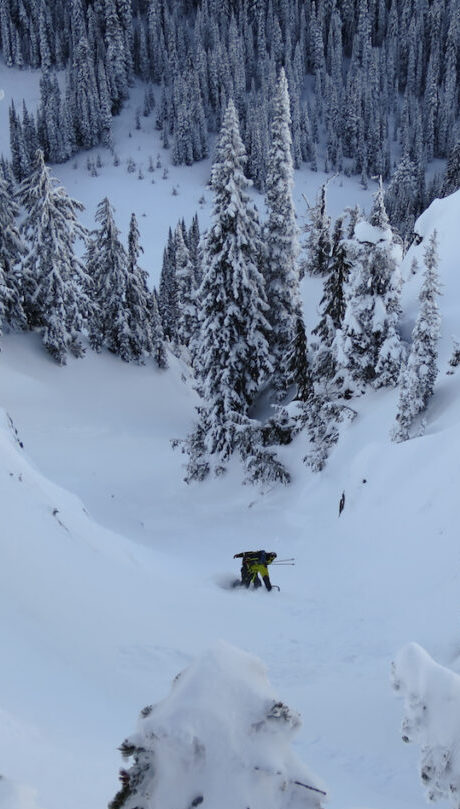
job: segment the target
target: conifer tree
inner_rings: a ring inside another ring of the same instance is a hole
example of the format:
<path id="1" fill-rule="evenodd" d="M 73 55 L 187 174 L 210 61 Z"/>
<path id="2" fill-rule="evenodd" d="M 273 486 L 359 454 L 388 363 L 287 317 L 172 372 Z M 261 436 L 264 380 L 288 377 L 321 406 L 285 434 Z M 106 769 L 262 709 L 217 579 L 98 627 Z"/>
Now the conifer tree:
<path id="1" fill-rule="evenodd" d="M 446 171 L 441 192 L 442 198 L 456 191 L 460 188 L 460 137 L 455 143 L 448 156 Z"/>
<path id="2" fill-rule="evenodd" d="M 178 297 L 179 320 L 177 328 L 177 336 L 179 344 L 183 346 L 188 347 L 191 341 L 195 337 L 197 328 L 197 314 L 195 300 L 194 275 L 194 269 L 188 248 L 185 242 L 183 229 L 181 224 L 178 224 L 175 231 L 175 255 L 176 277 Z"/>
<path id="3" fill-rule="evenodd" d="M 397 383 L 402 357 L 402 351 L 397 328 L 400 311 L 399 301 L 400 287 L 399 263 L 401 259 L 401 247 L 390 228 L 383 223 L 387 221 L 380 187 L 373 213 L 375 222 L 379 216 L 382 226 L 361 222 L 356 225 L 353 238 L 346 245 L 348 259 L 352 266 L 345 287 L 345 311 L 341 328 L 337 335 L 335 349 L 340 372 L 350 375 L 344 387 L 353 388 L 353 384 L 372 383 L 374 387 Z"/>
<path id="4" fill-rule="evenodd" d="M 199 223 L 197 214 L 195 214 L 187 235 L 187 245 L 192 263 L 193 269 L 193 284 L 194 290 L 198 288 L 202 279 L 202 260 L 201 239 Z"/>
<path id="5" fill-rule="evenodd" d="M 28 324 L 22 304 L 20 260 L 27 250 L 21 238 L 16 224 L 16 220 L 19 214 L 19 209 L 9 191 L 5 180 L 0 175 L 0 329 L 2 330 L 6 327 L 13 331 L 25 330 Z"/>
<path id="6" fill-rule="evenodd" d="M 392 177 L 385 194 L 385 206 L 391 223 L 396 227 L 403 238 L 412 234 L 416 214 L 418 213 L 416 205 L 417 195 L 417 171 L 415 165 L 408 156 L 403 156 L 399 162 Z"/>
<path id="7" fill-rule="evenodd" d="M 67 85 L 67 105 L 71 112 L 77 146 L 86 149 L 90 148 L 98 144 L 101 136 L 101 112 L 94 63 L 86 34 L 82 33 L 79 38 L 72 53 L 72 62 L 69 68 L 69 73 Z"/>
<path id="8" fill-rule="evenodd" d="M 115 0 L 104 0 L 105 29 L 105 44 L 106 48 L 105 61 L 113 113 L 117 114 L 120 110 L 123 99 L 128 96 L 129 70 L 131 58 L 126 47 L 127 43 L 119 17 Z"/>
<path id="9" fill-rule="evenodd" d="M 311 208 L 309 212 L 311 223 L 307 228 L 308 234 L 306 245 L 307 254 L 304 264 L 304 270 L 311 275 L 316 275 L 323 276 L 328 273 L 331 254 L 330 218 L 327 214 L 326 195 L 326 184 L 323 184 L 319 192 L 316 205 Z"/>
<path id="10" fill-rule="evenodd" d="M 288 383 L 296 385 L 296 393 L 294 398 L 299 401 L 307 402 L 314 392 L 313 378 L 308 355 L 306 334 L 304 320 L 300 311 L 297 316 L 296 325 L 296 332 L 289 351 L 286 362 L 288 375 Z"/>
<path id="11" fill-rule="evenodd" d="M 24 100 L 23 102 L 22 117 L 22 127 L 25 150 L 27 155 L 28 165 L 31 166 L 34 161 L 36 152 L 39 147 L 37 131 L 33 117 L 28 111 Z"/>
<path id="12" fill-rule="evenodd" d="M 150 304 L 151 319 L 152 339 L 153 344 L 152 351 L 153 358 L 158 368 L 162 370 L 168 368 L 167 354 L 165 345 L 164 336 L 158 304 L 158 298 L 156 290 L 154 290 L 151 297 Z"/>
<path id="13" fill-rule="evenodd" d="M 412 335 L 411 346 L 407 363 L 401 372 L 399 387 L 399 401 L 395 427 L 392 434 L 393 441 L 406 441 L 410 436 L 410 428 L 416 416 L 426 410 L 429 401 L 433 394 L 438 371 L 437 362 L 441 320 L 436 297 L 440 294 L 440 286 L 438 274 L 437 235 L 435 230 L 430 238 L 424 257 L 425 271 L 419 297 L 420 307 Z"/>
<path id="14" fill-rule="evenodd" d="M 215 456 L 216 470 L 222 466 L 238 446 L 239 431 L 248 423 L 247 412 L 262 383 L 266 380 L 271 370 L 267 341 L 268 323 L 265 316 L 267 308 L 263 280 L 258 268 L 260 252 L 260 229 L 256 212 L 247 195 L 248 181 L 244 174 L 246 156 L 240 135 L 237 115 L 234 104 L 230 100 L 224 117 L 211 176 L 211 184 L 214 194 L 214 222 L 207 235 L 205 246 L 204 275 L 198 295 L 200 302 L 200 330 L 196 365 L 197 385 L 204 402 L 199 411 L 199 423 L 194 433 L 187 441 L 187 450 L 190 456 L 189 477 L 201 477 L 209 468 L 209 456 Z"/>
<path id="15" fill-rule="evenodd" d="M 24 307 L 29 326 L 41 330 L 44 345 L 58 363 L 65 364 L 68 350 L 77 357 L 83 356 L 82 332 L 88 314 L 89 302 L 84 291 L 86 279 L 82 264 L 75 254 L 74 247 L 77 239 L 86 239 L 86 231 L 77 219 L 77 213 L 83 210 L 83 205 L 69 197 L 64 189 L 58 185 L 45 164 L 42 150 L 37 150 L 35 164 L 29 177 L 23 181 L 19 189 L 19 196 L 26 213 L 20 229 L 21 234 L 27 243 L 27 253 L 23 262 L 23 285 Z"/>
<path id="16" fill-rule="evenodd" d="M 171 227 L 168 233 L 168 239 L 167 246 L 163 253 L 163 260 L 160 281 L 158 302 L 164 336 L 174 347 L 177 343 L 177 328 L 179 317 L 177 284 L 176 275 L 175 242 Z"/>
<path id="17" fill-rule="evenodd" d="M 27 176 L 30 171 L 30 162 L 25 142 L 23 128 L 19 116 L 16 111 L 14 103 L 12 101 L 9 111 L 9 122 L 10 144 L 12 160 L 12 168 L 14 176 L 17 181 L 21 181 Z"/>
<path id="18" fill-rule="evenodd" d="M 100 227 L 92 232 L 86 258 L 87 272 L 91 280 L 94 306 L 90 326 L 90 343 L 93 350 L 100 351 L 104 345 L 112 352 L 126 361 L 132 360 L 131 333 L 127 301 L 128 269 L 128 257 L 119 237 L 119 232 L 115 223 L 113 209 L 107 197 L 99 203 L 95 217 Z"/>
<path id="19" fill-rule="evenodd" d="M 350 274 L 351 262 L 344 239 L 344 216 L 336 219 L 332 241 L 332 251 L 329 266 L 329 271 L 324 283 L 323 294 L 320 302 L 321 318 L 312 333 L 318 336 L 320 342 L 315 355 L 314 368 L 315 377 L 319 379 L 332 379 L 336 371 L 336 363 L 334 345 L 337 332 L 341 328 L 345 313 L 345 305 L 344 288 Z"/>
<path id="20" fill-rule="evenodd" d="M 153 353 L 154 347 L 151 313 L 151 295 L 148 289 L 147 281 L 148 275 L 138 264 L 138 259 L 143 250 L 139 242 L 139 231 L 136 217 L 134 212 L 131 216 L 128 238 L 128 245 L 126 287 L 126 303 L 129 332 L 130 353 L 133 360 L 142 361 L 144 357 Z"/>
<path id="21" fill-rule="evenodd" d="M 296 335 L 298 313 L 300 308 L 299 273 L 297 265 L 298 247 L 297 230 L 292 192 L 293 184 L 293 168 L 291 152 L 290 112 L 287 80 L 283 69 L 281 70 L 275 94 L 270 146 L 266 184 L 266 202 L 268 213 L 264 236 L 266 252 L 264 264 L 264 269 L 269 307 L 269 321 L 271 326 L 270 347 L 274 362 L 273 385 L 277 398 L 281 399 L 285 395 L 288 384 L 286 369 L 286 359 L 291 345 Z"/>

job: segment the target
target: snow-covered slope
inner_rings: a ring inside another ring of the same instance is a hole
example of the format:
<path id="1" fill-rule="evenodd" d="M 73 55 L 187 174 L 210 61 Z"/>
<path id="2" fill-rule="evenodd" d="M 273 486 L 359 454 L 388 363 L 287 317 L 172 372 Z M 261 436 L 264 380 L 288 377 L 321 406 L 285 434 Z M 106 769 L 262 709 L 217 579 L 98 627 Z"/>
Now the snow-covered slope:
<path id="1" fill-rule="evenodd" d="M 292 487 L 262 491 L 243 487 L 237 463 L 224 478 L 189 487 L 183 483 L 180 452 L 171 452 L 170 439 L 184 436 L 191 427 L 195 397 L 182 378 L 184 370 L 175 360 L 168 372 L 129 366 L 111 356 L 91 354 L 60 369 L 47 358 L 34 335 L 3 337 L 0 358 L 0 405 L 10 414 L 24 448 L 19 446 L 6 414 L 0 426 L 0 502 L 2 518 L 2 556 L 0 568 L 0 774 L 37 790 L 36 798 L 20 788 L 13 790 L 20 809 L 63 809 L 100 809 L 117 791 L 118 745 L 131 730 L 137 710 L 164 697 L 174 676 L 220 638 L 258 656 L 266 663 L 273 688 L 302 715 L 303 724 L 295 743 L 296 752 L 328 785 L 331 808 L 419 809 L 421 797 L 416 771 L 417 751 L 400 743 L 401 707 L 389 686 L 392 657 L 409 641 L 416 641 L 443 665 L 460 672 L 458 632 L 459 551 L 456 507 L 459 485 L 457 450 L 460 438 L 459 373 L 446 374 L 460 312 L 456 248 L 460 193 L 433 204 L 417 225 L 424 241 L 410 250 L 404 262 L 404 331 L 408 338 L 416 315 L 424 247 L 433 228 L 438 230 L 443 319 L 439 377 L 424 436 L 396 446 L 388 440 L 396 409 L 397 392 L 378 391 L 354 402 L 359 417 L 346 429 L 324 472 L 315 475 L 302 466 L 302 440 L 282 451 L 294 477 Z M 205 227 L 209 203 L 200 205 L 210 165 L 170 169 L 167 180 L 156 169 L 155 184 L 128 173 L 124 162 L 133 151 L 144 160 L 158 152 L 158 137 L 148 123 L 128 140 L 124 116 L 115 121 L 121 165 L 115 168 L 103 152 L 99 178 L 83 174 L 86 156 L 56 171 L 72 194 L 87 204 L 87 224 L 91 224 L 97 201 L 107 193 L 117 208 L 120 229 L 125 230 L 132 209 L 139 215 L 146 266 L 156 282 L 167 229 L 183 215 L 189 222 L 198 204 Z M 281 593 L 231 591 L 220 586 L 239 573 L 233 553 L 260 546 L 297 559 L 296 567 L 278 567 L 271 574 Z M 370 199 L 353 181 L 336 179 L 328 188 L 331 213 L 338 214 L 346 204 Z M 324 176 L 300 172 L 295 176 L 300 225 L 303 210 L 302 191 L 311 199 Z M 303 282 L 308 325 L 315 326 L 319 284 Z M 12 809 L 13 792 L 0 781 L 0 809 Z M 135 96 L 123 115 L 134 117 Z M 346 505 L 339 518 L 338 503 L 343 491 Z M 418 257 L 419 270 L 412 275 L 412 258 Z"/>

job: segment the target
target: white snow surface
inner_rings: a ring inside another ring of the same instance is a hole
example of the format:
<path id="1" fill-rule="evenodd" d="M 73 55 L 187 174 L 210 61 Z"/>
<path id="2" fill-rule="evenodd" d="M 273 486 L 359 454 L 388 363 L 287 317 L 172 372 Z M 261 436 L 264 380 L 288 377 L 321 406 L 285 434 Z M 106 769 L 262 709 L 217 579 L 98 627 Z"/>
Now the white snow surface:
<path id="1" fill-rule="evenodd" d="M 359 221 L 354 228 L 354 237 L 358 242 L 371 244 L 375 245 L 380 243 L 391 242 L 392 238 L 391 229 L 374 226 L 365 221 Z"/>
<path id="2" fill-rule="evenodd" d="M 443 317 L 439 376 L 423 436 L 398 445 L 388 439 L 396 411 L 397 391 L 374 391 L 352 402 L 359 415 L 345 430 L 324 471 L 315 475 L 301 463 L 306 450 L 302 439 L 279 452 L 294 476 L 291 487 L 260 490 L 243 486 L 237 461 L 224 477 L 188 487 L 183 481 L 183 457 L 170 449 L 170 438 L 185 436 L 193 424 L 196 396 L 183 376 L 187 370 L 173 357 L 169 371 L 127 365 L 113 356 L 89 354 L 60 369 L 45 355 L 37 335 L 3 336 L 0 357 L 0 404 L 5 411 L 0 428 L 0 501 L 2 518 L 0 580 L 0 774 L 0 809 L 59 809 L 100 809 L 115 795 L 121 758 L 117 746 L 131 733 L 140 708 L 164 698 L 175 675 L 222 640 L 263 660 L 274 692 L 303 718 L 293 750 L 327 785 L 330 809 L 419 809 L 423 800 L 417 774 L 418 749 L 400 742 L 401 707 L 390 686 L 391 661 L 405 644 L 415 641 L 443 666 L 460 673 L 458 633 L 459 573 L 458 515 L 460 416 L 460 376 L 447 365 L 460 316 L 458 249 L 459 193 L 434 203 L 418 222 L 423 241 L 410 249 L 403 263 L 403 333 L 408 340 L 417 314 L 424 250 L 433 229 L 438 230 Z M 147 170 L 149 153 L 168 164 L 152 119 L 142 119 L 142 131 L 134 130 L 134 115 L 144 91 L 133 87 L 133 95 L 113 129 L 120 166 L 101 148 L 103 166 L 95 178 L 86 171 L 86 153 L 53 170 L 71 194 L 86 204 L 85 223 L 92 228 L 97 203 L 107 194 L 117 209 L 117 223 L 126 238 L 130 213 L 137 214 L 144 251 L 143 264 L 157 284 L 168 229 L 183 215 L 189 225 L 197 208 L 202 229 L 210 223 L 209 160 L 188 168 L 170 166 L 167 180 L 157 168 L 153 185 Z M 232 554 L 259 546 L 296 559 L 296 566 L 272 568 L 272 579 L 282 591 L 233 591 L 223 586 L 239 571 Z M 37 73 L 1 70 L 0 134 L 2 149 L 7 152 L 8 97 L 36 99 Z M 336 178 L 328 184 L 328 208 L 332 217 L 357 202 L 369 210 L 371 201 L 356 179 Z M 304 170 L 295 173 L 295 194 L 300 226 L 306 213 L 302 193 L 311 201 L 326 175 Z M 303 294 L 308 327 L 317 325 L 321 281 L 304 279 Z M 144 180 L 125 170 L 129 155 L 144 166 Z M 8 800 L 4 784 L 27 784 L 37 796 L 18 787 Z M 232 694 L 221 696 L 230 717 L 235 709 Z M 19 446 L 6 413 L 11 417 L 24 447 Z M 337 508 L 343 491 L 346 505 L 340 517 Z M 414 256 L 420 269 L 410 273 Z"/>

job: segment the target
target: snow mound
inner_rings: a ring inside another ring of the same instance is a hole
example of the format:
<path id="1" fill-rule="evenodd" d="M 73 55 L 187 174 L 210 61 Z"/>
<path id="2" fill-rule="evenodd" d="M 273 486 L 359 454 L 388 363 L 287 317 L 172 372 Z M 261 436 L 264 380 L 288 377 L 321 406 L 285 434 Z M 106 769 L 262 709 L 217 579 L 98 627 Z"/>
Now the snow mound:
<path id="1" fill-rule="evenodd" d="M 238 809 L 249 806 L 253 809 L 294 809 L 320 806 L 324 794 L 311 774 L 291 750 L 291 740 L 301 723 L 299 715 L 278 700 L 267 679 L 264 666 L 258 659 L 224 642 L 219 642 L 176 677 L 170 695 L 161 702 L 142 711 L 137 732 L 121 745 L 123 756 L 135 759 L 131 768 L 120 772 L 122 788 L 111 804 L 112 809 L 123 806 L 127 809 L 186 809 L 200 805 L 222 809 Z"/>
<path id="2" fill-rule="evenodd" d="M 356 241 L 365 244 L 372 244 L 374 245 L 382 243 L 391 243 L 392 239 L 392 232 L 390 228 L 383 228 L 369 224 L 368 222 L 363 220 L 357 223 L 354 230 L 354 237 Z"/>
<path id="3" fill-rule="evenodd" d="M 417 219 L 414 226 L 414 232 L 419 238 L 423 239 L 430 235 L 434 228 L 438 230 L 441 228 L 442 235 L 450 235 L 450 239 L 441 239 L 442 243 L 446 242 L 446 246 L 454 247 L 456 240 L 452 238 L 458 227 L 458 211 L 460 204 L 460 190 L 444 198 L 440 199 L 434 199 L 430 205 Z"/>
<path id="4" fill-rule="evenodd" d="M 421 748 L 420 775 L 430 800 L 449 798 L 455 807 L 459 807 L 460 791 L 460 676 L 433 661 L 426 651 L 414 642 L 402 649 L 393 665 L 393 687 L 403 695 L 405 713 L 402 725 L 402 737 L 404 742 L 416 742 Z"/>

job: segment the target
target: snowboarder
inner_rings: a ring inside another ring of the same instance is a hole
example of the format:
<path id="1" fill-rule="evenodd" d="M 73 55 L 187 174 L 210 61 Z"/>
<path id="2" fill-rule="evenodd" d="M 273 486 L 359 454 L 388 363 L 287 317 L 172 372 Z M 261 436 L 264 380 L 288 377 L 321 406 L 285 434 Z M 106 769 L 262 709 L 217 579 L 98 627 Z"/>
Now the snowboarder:
<path id="1" fill-rule="evenodd" d="M 248 589 L 252 582 L 254 588 L 259 588 L 262 584 L 259 578 L 259 574 L 261 575 L 267 591 L 271 591 L 272 587 L 268 572 L 268 567 L 278 555 L 274 552 L 267 552 L 264 550 L 255 551 L 243 552 L 235 554 L 233 558 L 242 558 L 241 575 L 241 582 L 237 583 L 244 586 Z"/>

